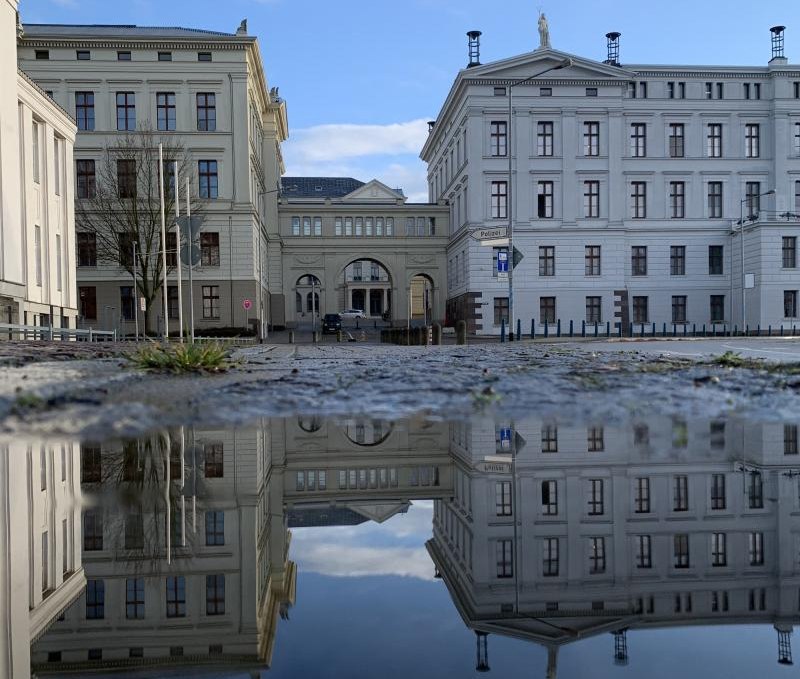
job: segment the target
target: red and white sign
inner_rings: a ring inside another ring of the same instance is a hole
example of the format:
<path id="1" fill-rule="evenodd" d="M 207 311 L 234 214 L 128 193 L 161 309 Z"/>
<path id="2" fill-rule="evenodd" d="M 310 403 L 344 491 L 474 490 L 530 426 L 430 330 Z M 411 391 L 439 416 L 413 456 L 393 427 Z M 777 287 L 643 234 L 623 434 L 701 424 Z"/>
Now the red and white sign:
<path id="1" fill-rule="evenodd" d="M 249 299 L 244 299 L 242 303 L 244 310 L 249 311 L 252 307 L 252 301 Z"/>

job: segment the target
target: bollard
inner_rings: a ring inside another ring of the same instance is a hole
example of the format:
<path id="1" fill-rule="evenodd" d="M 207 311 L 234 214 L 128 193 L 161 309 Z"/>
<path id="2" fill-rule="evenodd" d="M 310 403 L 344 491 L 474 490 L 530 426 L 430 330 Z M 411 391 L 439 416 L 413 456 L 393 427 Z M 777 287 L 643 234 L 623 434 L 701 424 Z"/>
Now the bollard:
<path id="1" fill-rule="evenodd" d="M 532 341 L 534 338 L 535 340 L 535 320 L 531 318 L 531 332 L 530 332 Z"/>
<path id="2" fill-rule="evenodd" d="M 630 337 L 634 337 L 634 324 L 630 322 L 630 326 L 629 331 L 630 329 L 629 335 Z"/>
<path id="3" fill-rule="evenodd" d="M 702 327 L 702 336 L 705 337 L 707 336 L 706 326 L 705 322 Z"/>
<path id="4" fill-rule="evenodd" d="M 610 321 L 607 321 L 606 326 L 606 334 L 607 338 L 610 338 Z"/>
<path id="5" fill-rule="evenodd" d="M 467 323 L 463 320 L 459 320 L 456 324 L 456 343 L 459 345 L 467 345 Z"/>
<path id="6" fill-rule="evenodd" d="M 645 328 L 644 323 L 641 323 L 640 326 L 640 337 L 642 337 L 642 339 L 645 335 Z"/>
<path id="7" fill-rule="evenodd" d="M 599 323 L 597 322 L 595 322 L 595 329 L 594 336 L 596 339 L 599 335 Z"/>
<path id="8" fill-rule="evenodd" d="M 522 339 L 521 326 L 521 319 L 518 318 L 517 321 L 516 337 L 518 341 Z"/>
<path id="9" fill-rule="evenodd" d="M 667 336 L 667 331 L 666 322 L 664 322 L 662 328 L 662 336 L 665 337 Z"/>
<path id="10" fill-rule="evenodd" d="M 561 338 L 561 321 L 559 318 L 557 321 L 557 337 Z"/>
<path id="11" fill-rule="evenodd" d="M 569 330 L 569 334 L 570 338 L 573 338 L 574 335 L 573 320 L 570 320 Z"/>
<path id="12" fill-rule="evenodd" d="M 771 324 L 769 324 L 768 327 L 768 336 L 771 337 Z"/>
<path id="13" fill-rule="evenodd" d="M 756 335 L 758 337 L 762 336 L 761 335 L 760 322 L 757 326 L 757 330 Z"/>
<path id="14" fill-rule="evenodd" d="M 500 342 L 503 343 L 505 342 L 505 319 L 501 318 L 500 338 Z"/>
<path id="15" fill-rule="evenodd" d="M 581 337 L 584 338 L 586 337 L 586 333 L 585 320 L 582 320 L 581 325 Z"/>
<path id="16" fill-rule="evenodd" d="M 429 340 L 430 332 L 429 327 L 426 325 L 420 328 L 420 345 L 425 347 L 429 346 Z"/>
<path id="17" fill-rule="evenodd" d="M 288 334 L 288 340 L 289 344 L 294 344 L 294 331 L 292 330 L 290 330 Z"/>
<path id="18" fill-rule="evenodd" d="M 356 319 L 356 324 L 355 328 L 358 329 L 360 329 L 359 323 L 359 319 L 357 317 Z"/>
<path id="19" fill-rule="evenodd" d="M 747 323 L 744 330 L 744 335 L 745 337 L 749 336 L 749 326 Z"/>
<path id="20" fill-rule="evenodd" d="M 440 324 L 434 323 L 432 327 L 432 344 L 437 346 L 442 344 L 442 328 Z"/>
<path id="21" fill-rule="evenodd" d="M 696 337 L 696 324 L 693 324 L 692 329 L 693 327 L 692 333 L 693 337 Z M 684 330 L 686 330 L 686 326 L 684 326 Z"/>
<path id="22" fill-rule="evenodd" d="M 374 320 L 374 329 L 377 329 L 377 320 Z"/>
<path id="23" fill-rule="evenodd" d="M 413 341 L 415 346 L 421 346 L 423 343 L 423 328 L 418 326 L 414 328 L 414 332 Z"/>
<path id="24" fill-rule="evenodd" d="M 656 335 L 656 324 L 654 321 L 652 324 L 652 336 L 655 337 Z"/>
<path id="25" fill-rule="evenodd" d="M 544 338 L 547 339 L 549 335 L 549 325 L 547 319 L 545 319 L 544 326 Z"/>

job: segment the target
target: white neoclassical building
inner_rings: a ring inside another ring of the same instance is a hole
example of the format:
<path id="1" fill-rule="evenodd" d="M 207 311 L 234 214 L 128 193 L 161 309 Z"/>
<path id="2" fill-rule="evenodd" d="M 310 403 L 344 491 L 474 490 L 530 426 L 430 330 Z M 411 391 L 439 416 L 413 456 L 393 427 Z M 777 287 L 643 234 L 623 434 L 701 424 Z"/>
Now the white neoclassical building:
<path id="1" fill-rule="evenodd" d="M 0 322 L 8 323 L 60 327 L 76 327 L 77 295 L 75 275 L 75 239 L 72 156 L 76 125 L 68 113 L 47 96 L 17 64 L 17 36 L 19 31 L 16 0 L 4 0 L 0 5 L 0 29 L 3 35 L 0 47 L 0 71 L 3 83 L 12 88 L 0 103 L 0 196 L 3 202 L 0 217 Z"/>
<path id="2" fill-rule="evenodd" d="M 619 62 L 619 34 L 608 34 L 608 59 L 601 61 L 561 52 L 547 45 L 528 53 L 481 65 L 477 55 L 479 34 L 472 32 L 470 64 L 457 75 L 420 155 L 428 164 L 430 200 L 447 200 L 452 218 L 448 251 L 448 319 L 465 319 L 478 334 L 497 334 L 509 307 L 509 285 L 497 271 L 497 254 L 505 244 L 483 245 L 469 236 L 474 230 L 508 226 L 510 207 L 513 218 L 513 245 L 524 257 L 513 272 L 513 311 L 527 333 L 531 323 L 580 322 L 641 327 L 709 327 L 789 328 L 800 323 L 797 240 L 800 230 L 800 66 L 790 64 L 783 51 L 783 27 L 773 27 L 770 63 L 756 66 L 647 65 Z M 512 122 L 508 113 L 510 89 L 514 91 Z M 514 167 L 509 183 L 509 152 Z"/>
<path id="3" fill-rule="evenodd" d="M 235 33 L 176 28 L 124 26 L 84 26 L 25 24 L 18 51 L 20 67 L 62 107 L 76 117 L 75 167 L 69 162 L 68 177 L 76 176 L 76 201 L 90 200 L 103 176 L 105 150 L 137 131 L 150 130 L 156 137 L 183 148 L 194 200 L 202 204 L 203 223 L 199 237 L 200 258 L 193 275 L 195 325 L 200 330 L 224 326 L 249 327 L 256 320 L 262 328 L 273 321 L 282 324 L 284 306 L 279 275 L 280 255 L 276 192 L 283 165 L 280 144 L 288 135 L 286 105 L 275 88 L 268 87 L 257 39 L 248 34 L 245 20 Z M 133 333 L 137 306 L 131 275 L 99 251 L 96 235 L 77 225 L 77 273 L 82 325 L 115 329 Z M 178 285 L 174 251 L 169 257 L 168 316 L 173 331 L 178 327 Z M 183 265 L 184 326 L 189 324 L 189 274 Z M 154 329 L 163 317 L 162 296 L 158 294 L 151 324 Z M 174 246 L 173 215 L 168 215 L 169 245 Z M 117 182 L 124 182 L 127 165 L 117 166 Z"/>

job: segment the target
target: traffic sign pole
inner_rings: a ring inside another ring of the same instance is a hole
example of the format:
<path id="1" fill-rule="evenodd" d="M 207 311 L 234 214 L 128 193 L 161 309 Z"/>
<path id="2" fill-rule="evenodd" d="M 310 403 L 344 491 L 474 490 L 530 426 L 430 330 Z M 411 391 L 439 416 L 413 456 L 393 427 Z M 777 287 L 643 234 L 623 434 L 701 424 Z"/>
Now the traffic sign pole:
<path id="1" fill-rule="evenodd" d="M 187 235 L 189 255 L 189 298 L 190 302 L 189 306 L 190 316 L 190 339 L 193 344 L 195 340 L 194 317 L 194 299 L 193 276 L 193 267 L 192 250 L 194 235 L 191 224 L 190 190 L 189 179 L 187 176 L 185 181 L 186 199 L 186 210 L 190 225 Z"/>
<path id="2" fill-rule="evenodd" d="M 179 331 L 180 342 L 183 343 L 184 338 L 183 321 L 182 277 L 180 251 L 181 247 L 181 232 L 178 218 L 180 217 L 180 187 L 177 160 L 174 164 L 175 215 L 176 219 L 175 229 L 176 233 L 176 271 L 177 275 L 178 309 Z"/>

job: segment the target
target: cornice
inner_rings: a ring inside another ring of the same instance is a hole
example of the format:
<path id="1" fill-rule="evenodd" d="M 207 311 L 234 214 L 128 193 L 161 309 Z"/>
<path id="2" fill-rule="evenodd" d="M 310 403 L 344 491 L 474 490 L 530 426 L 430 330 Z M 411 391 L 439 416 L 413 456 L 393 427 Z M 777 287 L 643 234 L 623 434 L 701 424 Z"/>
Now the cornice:
<path id="1" fill-rule="evenodd" d="M 42 48 L 74 48 L 117 49 L 122 48 L 156 50 L 183 49 L 190 50 L 245 50 L 256 42 L 254 38 L 226 38 L 218 40 L 208 39 L 204 40 L 195 38 L 188 39 L 174 38 L 148 39 L 141 39 L 117 37 L 99 38 L 95 39 L 71 37 L 67 38 L 48 37 L 34 38 L 23 37 L 19 42 L 19 47 Z"/>
<path id="2" fill-rule="evenodd" d="M 628 80 L 622 80 L 609 77 L 608 79 L 580 79 L 568 77 L 562 78 L 538 78 L 530 82 L 514 87 L 532 87 L 561 85 L 590 86 L 615 86 L 622 88 L 626 86 Z M 477 85 L 506 86 L 519 82 L 519 78 L 465 78 L 462 82 L 466 85 Z"/>

